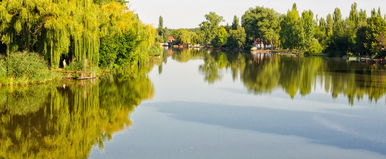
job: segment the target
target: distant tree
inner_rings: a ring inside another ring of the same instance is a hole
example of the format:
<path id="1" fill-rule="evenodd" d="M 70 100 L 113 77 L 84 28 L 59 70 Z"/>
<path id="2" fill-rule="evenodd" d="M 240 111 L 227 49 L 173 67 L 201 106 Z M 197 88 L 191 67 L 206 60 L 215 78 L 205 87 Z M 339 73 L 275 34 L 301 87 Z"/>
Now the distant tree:
<path id="1" fill-rule="evenodd" d="M 349 17 L 349 21 L 353 23 L 352 25 L 358 25 L 359 23 L 359 14 L 357 8 L 357 4 L 356 2 L 351 5 L 351 9 Z"/>
<path id="2" fill-rule="evenodd" d="M 166 32 L 166 28 L 164 28 L 164 21 L 162 16 L 160 16 L 159 19 L 159 24 L 157 30 L 158 34 L 162 41 L 163 42 L 167 41 Z"/>
<path id="3" fill-rule="evenodd" d="M 303 42 L 302 47 L 303 47 L 305 52 L 309 54 L 318 54 L 322 53 L 323 49 L 323 48 L 319 42 L 318 39 L 315 38 L 315 28 L 316 24 L 314 22 L 314 16 L 312 11 L 310 10 L 302 12 L 302 16 L 301 21 L 304 32 L 304 40 L 301 41 Z"/>
<path id="4" fill-rule="evenodd" d="M 386 26 L 386 22 L 382 17 L 380 13 L 381 12 L 376 12 L 375 9 L 372 11 L 372 15 L 367 21 L 368 25 L 364 27 L 360 28 L 357 34 L 357 40 L 360 47 L 360 51 L 365 54 L 371 56 L 375 57 L 382 56 L 386 56 L 385 51 L 385 46 Z"/>
<path id="5" fill-rule="evenodd" d="M 314 30 L 315 34 L 316 35 L 314 35 L 317 40 L 322 44 L 324 45 L 326 43 L 327 35 L 327 23 L 325 19 L 324 18 L 320 18 L 320 19 L 317 26 L 315 26 Z"/>
<path id="6" fill-rule="evenodd" d="M 214 38 L 217 33 L 218 29 L 219 29 L 220 23 L 224 21 L 224 19 L 223 17 L 218 15 L 214 12 L 210 12 L 210 13 L 205 15 L 205 17 L 206 21 L 205 21 L 200 24 L 200 28 L 201 32 L 203 35 L 205 45 L 210 43 Z"/>
<path id="7" fill-rule="evenodd" d="M 246 40 L 246 35 L 245 30 L 244 28 L 240 26 L 235 30 L 230 30 L 228 39 L 227 44 L 229 47 L 234 48 L 238 48 L 240 49 L 244 47 Z"/>
<path id="8" fill-rule="evenodd" d="M 333 33 L 334 23 L 333 19 L 331 14 L 329 14 L 327 15 L 326 24 L 327 24 L 326 33 L 327 37 L 331 37 Z"/>
<path id="9" fill-rule="evenodd" d="M 225 28 L 224 27 L 220 27 L 215 33 L 214 38 L 211 42 L 212 46 L 216 47 L 220 47 L 224 46 L 227 42 L 228 36 L 228 34 Z"/>
<path id="10" fill-rule="evenodd" d="M 335 35 L 343 32 L 344 31 L 343 22 L 342 18 L 341 11 L 339 8 L 335 8 L 333 16 L 333 22 L 334 20 L 333 27 L 333 34 L 335 34 Z"/>
<path id="11" fill-rule="evenodd" d="M 306 11 L 305 10 L 302 14 L 301 22 L 304 32 L 304 41 L 303 39 L 304 45 L 305 45 L 309 44 L 314 38 L 314 33 L 315 35 L 314 28 L 314 20 L 313 22 L 314 15 L 312 11 L 310 10 Z"/>
<path id="12" fill-rule="evenodd" d="M 281 32 L 280 30 L 281 41 L 284 48 L 287 48 L 292 50 L 295 49 L 302 49 L 302 46 L 304 38 L 304 32 L 303 28 L 301 24 L 301 20 L 297 8 L 296 4 L 293 4 L 292 10 L 288 11 L 286 17 L 285 15 L 281 23 Z"/>
<path id="13" fill-rule="evenodd" d="M 158 24 L 159 34 L 161 30 L 162 31 L 163 31 L 164 27 L 164 21 L 162 16 L 160 16 L 159 19 L 159 26 Z M 162 32 L 162 33 L 163 33 L 164 32 Z"/>
<path id="14" fill-rule="evenodd" d="M 352 44 L 352 40 L 350 40 L 351 33 L 351 29 L 348 29 L 349 25 L 342 19 L 341 10 L 337 7 L 334 11 L 333 18 L 332 16 L 333 22 L 333 27 L 332 34 L 328 41 L 326 48 L 326 50 L 329 54 L 331 56 L 341 56 L 345 55 L 350 52 Z"/>
<path id="15" fill-rule="evenodd" d="M 233 19 L 232 25 L 231 28 L 233 30 L 237 30 L 240 26 L 240 19 L 235 15 Z"/>
<path id="16" fill-rule="evenodd" d="M 177 29 L 179 30 L 174 30 L 172 34 L 174 36 L 176 44 L 188 46 L 189 45 L 200 44 L 202 42 L 201 39 L 197 33 L 191 30 L 187 29 Z"/>
<path id="17" fill-rule="evenodd" d="M 279 45 L 279 31 L 280 29 L 279 14 L 272 9 L 261 7 L 254 7 L 256 8 L 251 8 L 247 11 L 246 11 L 242 17 L 242 25 L 245 29 L 247 35 L 247 39 L 252 42 L 257 40 L 257 39 L 264 43 L 264 44 Z"/>

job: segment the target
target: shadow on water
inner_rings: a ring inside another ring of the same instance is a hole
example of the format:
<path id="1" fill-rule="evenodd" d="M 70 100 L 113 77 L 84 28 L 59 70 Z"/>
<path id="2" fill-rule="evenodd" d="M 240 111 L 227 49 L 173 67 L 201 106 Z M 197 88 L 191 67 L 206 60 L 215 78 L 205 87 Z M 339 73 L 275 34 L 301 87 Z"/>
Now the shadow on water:
<path id="1" fill-rule="evenodd" d="M 248 130 L 265 133 L 290 136 L 296 136 L 308 139 L 311 143 L 333 146 L 345 149 L 359 149 L 378 153 L 386 155 L 386 142 L 385 135 L 386 127 L 382 124 L 386 122 L 384 116 L 384 112 L 376 113 L 363 110 L 352 112 L 342 112 L 338 115 L 335 110 L 330 113 L 322 112 L 324 113 L 295 111 L 252 107 L 242 107 L 233 105 L 229 105 L 206 103 L 184 102 L 166 102 L 164 103 L 148 103 L 147 105 L 154 107 L 160 112 L 165 113 L 176 119 L 186 121 L 226 127 L 226 128 Z M 359 116 L 365 116 L 369 118 L 364 119 Z"/>

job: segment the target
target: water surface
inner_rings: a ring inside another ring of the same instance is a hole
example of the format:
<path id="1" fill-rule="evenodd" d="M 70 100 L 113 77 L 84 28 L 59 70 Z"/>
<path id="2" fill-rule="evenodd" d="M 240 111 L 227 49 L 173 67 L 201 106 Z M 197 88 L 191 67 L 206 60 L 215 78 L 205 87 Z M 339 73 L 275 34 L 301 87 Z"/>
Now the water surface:
<path id="1" fill-rule="evenodd" d="M 159 159 L 238 158 L 246 159 L 265 158 L 292 158 L 296 159 L 309 158 L 359 158 L 386 158 L 386 66 L 350 63 L 343 60 L 318 57 L 299 57 L 295 56 L 259 54 L 253 55 L 242 53 L 201 50 L 166 50 L 163 58 L 158 59 L 158 64 L 123 75 L 111 75 L 98 80 L 79 82 L 65 81 L 42 86 L 35 86 L 19 88 L 2 88 L 0 92 L 0 158 L 123 158 Z"/>

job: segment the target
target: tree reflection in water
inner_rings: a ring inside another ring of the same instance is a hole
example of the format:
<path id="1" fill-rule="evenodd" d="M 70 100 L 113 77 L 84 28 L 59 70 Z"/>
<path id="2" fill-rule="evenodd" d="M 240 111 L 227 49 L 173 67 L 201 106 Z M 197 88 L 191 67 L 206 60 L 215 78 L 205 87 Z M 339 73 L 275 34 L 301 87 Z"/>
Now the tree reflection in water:
<path id="1" fill-rule="evenodd" d="M 199 50 L 189 50 L 173 50 L 174 54 L 171 55 L 173 59 L 182 62 L 186 62 L 192 59 L 203 59 L 204 63 L 199 68 L 200 72 L 204 75 L 204 80 L 211 84 L 222 79 L 225 70 L 230 70 L 234 80 L 240 79 L 249 91 L 256 94 L 271 93 L 274 89 L 281 88 L 292 98 L 298 95 L 305 96 L 310 94 L 316 90 L 315 86 L 320 86 L 324 87 L 325 91 L 331 94 L 333 98 L 337 98 L 340 94 L 348 98 L 349 103 L 353 105 L 356 99 L 360 100 L 366 97 L 372 102 L 376 102 L 384 97 L 386 92 L 386 71 L 385 66 L 379 65 L 372 65 L 356 63 L 349 63 L 343 60 L 319 57 L 306 57 L 286 55 L 256 54 L 240 53 L 234 52 Z"/>
<path id="2" fill-rule="evenodd" d="M 99 80 L 78 82 L 68 81 L 52 84 L 30 86 L 28 87 L 9 87 L 0 89 L 0 158 L 14 159 L 31 158 L 45 158 L 49 159 L 66 158 L 87 158 L 94 145 L 98 145 L 102 149 L 104 141 L 111 139 L 113 134 L 131 125 L 130 114 L 142 100 L 152 98 L 154 92 L 152 83 L 145 72 L 137 71 L 131 75 L 112 75 L 106 76 Z"/>

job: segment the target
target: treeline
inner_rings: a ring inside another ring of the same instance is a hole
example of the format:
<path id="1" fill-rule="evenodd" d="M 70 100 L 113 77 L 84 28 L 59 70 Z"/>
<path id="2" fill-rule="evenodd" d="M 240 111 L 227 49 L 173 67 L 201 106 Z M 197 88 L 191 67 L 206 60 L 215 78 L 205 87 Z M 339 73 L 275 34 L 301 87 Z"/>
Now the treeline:
<path id="1" fill-rule="evenodd" d="M 125 5 L 128 1 L 120 0 L 2 0 L 0 3 L 0 53 L 3 55 L 0 60 L 2 68 L 0 69 L 3 81 L 23 78 L 23 80 L 32 78 L 28 72 L 20 74 L 16 73 L 12 73 L 9 60 L 20 60 L 20 58 L 10 58 L 19 52 L 27 52 L 23 54 L 37 54 L 36 56 L 44 59 L 41 65 L 53 69 L 70 65 L 69 67 L 84 70 L 94 70 L 99 67 L 110 68 L 120 67 L 144 62 L 147 58 L 149 50 L 155 47 L 156 30 L 151 26 L 143 24 L 138 18 L 138 16 L 128 9 Z M 31 60 L 28 59 L 19 65 L 29 66 Z"/>
<path id="2" fill-rule="evenodd" d="M 367 56 L 374 58 L 384 57 L 386 54 L 386 14 L 383 18 L 380 8 L 372 10 L 369 16 L 365 10 L 358 9 L 357 3 L 353 3 L 351 7 L 350 15 L 346 18 L 343 17 L 339 8 L 334 9 L 333 14 L 329 14 L 325 17 L 319 17 L 310 10 L 307 10 L 300 13 L 295 3 L 286 14 L 281 14 L 270 8 L 260 7 L 251 8 L 245 12 L 241 19 L 241 25 L 239 18 L 235 16 L 231 25 L 220 25 L 224 21 L 223 17 L 213 12 L 205 15 L 206 20 L 200 24 L 197 29 L 187 29 L 169 30 L 160 25 L 158 29 L 159 35 L 164 37 L 164 41 L 170 36 L 176 36 L 175 44 L 190 45 L 199 44 L 207 46 L 235 48 L 242 48 L 257 47 L 263 49 L 287 49 L 292 52 L 312 54 L 319 54 L 326 53 L 332 56 L 342 56 L 346 55 Z"/>

